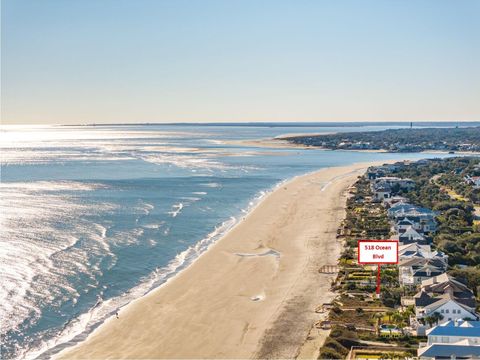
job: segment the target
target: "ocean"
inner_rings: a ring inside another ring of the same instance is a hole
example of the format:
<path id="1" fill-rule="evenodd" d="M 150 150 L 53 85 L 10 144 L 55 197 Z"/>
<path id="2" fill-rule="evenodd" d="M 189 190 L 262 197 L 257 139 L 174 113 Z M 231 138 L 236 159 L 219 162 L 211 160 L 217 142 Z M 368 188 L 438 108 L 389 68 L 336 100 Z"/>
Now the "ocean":
<path id="1" fill-rule="evenodd" d="M 22 358 L 46 358 L 64 348 L 82 340 L 116 310 L 159 286 L 190 264 L 278 184 L 293 177 L 323 168 L 367 161 L 414 159 L 444 156 L 437 154 L 398 154 L 253 147 L 227 141 L 266 138 L 289 133 L 311 133 L 345 131 L 382 130 L 389 126 L 362 124 L 327 124 L 308 126 L 273 124 L 262 126 L 236 126 L 161 125 L 81 126 L 7 126 L 1 127 L 0 242 L 0 311 L 1 357 L 5 359 Z M 408 126 L 396 124 L 394 128 Z"/>

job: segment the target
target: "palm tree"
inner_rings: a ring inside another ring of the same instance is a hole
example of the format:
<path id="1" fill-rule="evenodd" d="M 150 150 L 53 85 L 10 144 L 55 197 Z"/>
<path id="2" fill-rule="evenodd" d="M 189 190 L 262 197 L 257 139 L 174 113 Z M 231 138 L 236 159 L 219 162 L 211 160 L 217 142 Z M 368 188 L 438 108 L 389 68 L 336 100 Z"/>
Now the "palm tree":
<path id="1" fill-rule="evenodd" d="M 444 319 L 444 316 L 441 314 L 437 312 L 435 312 L 431 315 L 432 319 L 437 326 L 438 324 L 438 322 Z"/>
<path id="2" fill-rule="evenodd" d="M 401 314 L 397 311 L 393 313 L 391 317 L 392 317 L 393 322 L 397 324 L 398 326 L 401 321 L 402 323 L 403 318 L 402 314 Z"/>
<path id="3" fill-rule="evenodd" d="M 392 311 L 387 311 L 386 314 L 388 317 L 390 323 L 391 321 L 392 315 L 395 313 Z"/>

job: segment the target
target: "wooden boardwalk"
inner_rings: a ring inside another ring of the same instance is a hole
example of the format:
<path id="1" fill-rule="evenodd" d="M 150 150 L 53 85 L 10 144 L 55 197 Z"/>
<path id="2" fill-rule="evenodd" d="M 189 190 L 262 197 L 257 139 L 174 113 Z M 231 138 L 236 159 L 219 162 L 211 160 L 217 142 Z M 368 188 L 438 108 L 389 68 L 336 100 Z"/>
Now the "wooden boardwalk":
<path id="1" fill-rule="evenodd" d="M 319 270 L 320 273 L 327 274 L 334 274 L 338 272 L 339 270 L 339 266 L 337 265 L 323 265 Z"/>

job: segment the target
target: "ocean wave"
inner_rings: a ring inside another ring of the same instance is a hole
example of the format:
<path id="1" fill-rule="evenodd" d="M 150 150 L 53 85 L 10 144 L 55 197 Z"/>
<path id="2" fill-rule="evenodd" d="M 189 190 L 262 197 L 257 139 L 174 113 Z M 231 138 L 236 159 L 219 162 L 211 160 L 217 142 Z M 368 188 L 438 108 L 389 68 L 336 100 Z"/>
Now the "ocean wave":
<path id="1" fill-rule="evenodd" d="M 139 154 L 138 158 L 144 161 L 159 165 L 162 164 L 173 165 L 179 168 L 211 170 L 227 169 L 234 168 L 231 166 L 223 163 L 206 157 L 201 157 L 200 154 L 188 155 L 190 154 L 177 154 L 169 153 L 165 154 L 161 153 L 155 154 Z"/>
<path id="2" fill-rule="evenodd" d="M 211 182 L 207 183 L 203 183 L 199 185 L 211 188 L 216 188 L 221 187 L 221 184 L 220 184 L 216 182 Z"/>
<path id="3" fill-rule="evenodd" d="M 94 307 L 87 312 L 72 320 L 66 325 L 58 335 L 48 340 L 43 340 L 41 344 L 33 349 L 22 353 L 21 356 L 27 359 L 42 358 L 51 356 L 86 339 L 87 336 L 106 320 L 115 314 L 118 310 L 137 299 L 160 287 L 190 265 L 206 251 L 220 238 L 236 225 L 238 221 L 236 217 L 232 217 L 222 223 L 206 236 L 198 242 L 176 255 L 166 266 L 158 268 L 149 275 L 141 280 L 139 284 L 121 295 L 107 300 L 100 299 Z M 271 191 L 260 191 L 249 204 L 247 211 L 251 211 Z M 148 242 L 151 246 L 155 246 L 155 239 L 149 239 Z M 168 233 L 170 227 L 166 226 L 164 231 Z M 276 255 L 271 252 L 261 255 Z M 277 185 L 280 187 L 283 182 Z"/>
<path id="4" fill-rule="evenodd" d="M 164 284 L 174 276 L 187 267 L 206 251 L 217 240 L 236 224 L 236 219 L 232 217 L 217 227 L 204 238 L 180 253 L 164 267 L 159 268 L 154 271 L 139 284 L 120 296 L 106 300 L 99 300 L 95 306 L 89 311 L 70 321 L 64 328 L 59 335 L 52 339 L 44 341 L 37 347 L 21 354 L 21 357 L 27 359 L 34 359 L 40 357 L 49 357 L 62 350 L 86 339 L 86 337 L 102 323 L 120 309 L 135 300 Z"/>
<path id="5" fill-rule="evenodd" d="M 58 307 L 66 301 L 76 301 L 79 296 L 78 290 L 73 287 L 68 278 L 83 275 L 93 280 L 98 274 L 98 265 L 87 260 L 92 256 L 107 257 L 114 257 L 110 250 L 107 237 L 107 226 L 86 219 L 85 215 L 91 215 L 93 207 L 96 213 L 109 213 L 115 206 L 106 202 L 101 204 L 87 205 L 68 195 L 59 195 L 72 189 L 84 191 L 100 188 L 102 184 L 87 184 L 80 182 L 33 182 L 31 183 L 3 183 L 0 192 L 1 233 L 0 240 L 0 264 L 2 268 L 2 280 L 0 284 L 0 332 L 3 336 L 23 331 L 22 326 L 33 326 L 41 316 L 41 306 Z M 85 244 L 84 248 L 76 247 L 80 240 Z"/>
<path id="6" fill-rule="evenodd" d="M 108 188 L 108 186 L 104 184 L 74 181 L 34 181 L 30 182 L 4 182 L 0 183 L 0 191 L 5 192 L 18 192 L 18 196 L 22 196 L 27 192 L 43 192 L 70 191 L 90 191 Z"/>
<path id="7" fill-rule="evenodd" d="M 183 203 L 179 203 L 172 206 L 172 210 L 169 212 L 167 213 L 173 217 L 175 217 L 180 214 L 180 213 L 184 207 L 184 205 Z"/>

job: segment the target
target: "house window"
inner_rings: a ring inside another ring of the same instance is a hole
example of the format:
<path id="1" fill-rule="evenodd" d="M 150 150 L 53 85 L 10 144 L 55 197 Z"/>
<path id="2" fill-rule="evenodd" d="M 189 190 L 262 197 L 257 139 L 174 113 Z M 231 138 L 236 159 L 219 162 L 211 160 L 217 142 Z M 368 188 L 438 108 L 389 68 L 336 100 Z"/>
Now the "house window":
<path id="1" fill-rule="evenodd" d="M 444 310 L 442 308 L 441 313 L 444 313 Z"/>
<path id="2" fill-rule="evenodd" d="M 448 308 L 447 310 L 446 308 L 445 313 L 447 313 L 448 315 L 449 311 Z"/>

